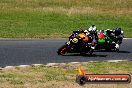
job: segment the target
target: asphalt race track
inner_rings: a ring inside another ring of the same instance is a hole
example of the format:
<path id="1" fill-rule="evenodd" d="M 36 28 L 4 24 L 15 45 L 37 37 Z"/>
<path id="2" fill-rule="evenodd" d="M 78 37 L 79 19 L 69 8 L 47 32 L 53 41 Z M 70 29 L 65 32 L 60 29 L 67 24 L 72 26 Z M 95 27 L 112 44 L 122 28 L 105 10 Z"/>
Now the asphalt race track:
<path id="1" fill-rule="evenodd" d="M 127 39 L 123 40 L 123 44 L 121 46 L 120 51 L 119 53 L 115 52 L 94 52 L 94 55 L 92 56 L 87 55 L 85 56 L 81 56 L 78 54 L 68 54 L 64 56 L 58 56 L 56 52 L 58 48 L 66 42 L 66 40 L 64 39 L 56 40 L 58 39 L 52 40 L 54 39 L 47 40 L 49 39 L 43 40 L 9 40 L 2 40 L 1 38 L 0 43 L 0 67 L 11 66 L 24 65 L 39 64 L 56 63 L 60 63 L 77 62 L 94 61 L 112 60 L 132 60 L 132 39 Z"/>

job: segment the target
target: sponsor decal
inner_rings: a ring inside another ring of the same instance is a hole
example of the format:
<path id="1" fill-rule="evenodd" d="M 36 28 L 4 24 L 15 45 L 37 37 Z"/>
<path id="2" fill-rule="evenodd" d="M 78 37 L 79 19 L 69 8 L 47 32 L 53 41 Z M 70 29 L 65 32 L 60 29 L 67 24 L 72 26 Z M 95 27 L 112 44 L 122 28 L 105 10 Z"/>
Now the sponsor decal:
<path id="1" fill-rule="evenodd" d="M 80 66 L 78 70 L 79 72 L 79 73 L 76 78 L 76 82 L 81 85 L 85 84 L 86 83 L 130 83 L 131 81 L 131 76 L 128 74 L 86 74 L 85 70 L 83 68 L 82 70 Z"/>

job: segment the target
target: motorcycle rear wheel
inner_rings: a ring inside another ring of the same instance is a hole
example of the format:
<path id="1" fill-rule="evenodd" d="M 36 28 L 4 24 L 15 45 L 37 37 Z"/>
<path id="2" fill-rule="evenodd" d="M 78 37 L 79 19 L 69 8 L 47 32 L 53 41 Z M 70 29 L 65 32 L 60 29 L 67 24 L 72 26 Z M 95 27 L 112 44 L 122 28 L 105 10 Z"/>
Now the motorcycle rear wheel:
<path id="1" fill-rule="evenodd" d="M 90 49 L 89 52 L 90 55 L 92 55 L 94 51 L 93 49 Z"/>
<path id="2" fill-rule="evenodd" d="M 119 49 L 117 48 L 115 48 L 115 52 L 119 52 Z"/>

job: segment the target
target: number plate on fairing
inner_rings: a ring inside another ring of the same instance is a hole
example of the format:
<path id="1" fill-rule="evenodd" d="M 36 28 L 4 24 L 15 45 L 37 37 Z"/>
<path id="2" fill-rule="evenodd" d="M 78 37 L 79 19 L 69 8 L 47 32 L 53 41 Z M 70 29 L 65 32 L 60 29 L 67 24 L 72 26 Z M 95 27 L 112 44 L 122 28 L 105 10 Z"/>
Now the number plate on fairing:
<path id="1" fill-rule="evenodd" d="M 70 45 L 70 41 L 68 41 L 67 44 Z"/>

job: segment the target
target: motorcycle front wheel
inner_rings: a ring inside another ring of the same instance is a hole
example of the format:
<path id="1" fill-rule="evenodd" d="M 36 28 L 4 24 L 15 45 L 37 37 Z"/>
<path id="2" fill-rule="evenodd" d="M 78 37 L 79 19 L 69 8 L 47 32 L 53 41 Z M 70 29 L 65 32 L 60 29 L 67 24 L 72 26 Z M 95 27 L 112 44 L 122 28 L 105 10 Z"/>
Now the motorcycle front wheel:
<path id="1" fill-rule="evenodd" d="M 62 46 L 58 49 L 58 52 L 57 50 L 58 55 L 63 55 L 67 52 L 69 51 L 70 47 L 70 46 L 66 44 Z"/>

